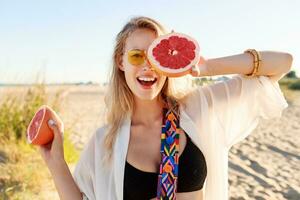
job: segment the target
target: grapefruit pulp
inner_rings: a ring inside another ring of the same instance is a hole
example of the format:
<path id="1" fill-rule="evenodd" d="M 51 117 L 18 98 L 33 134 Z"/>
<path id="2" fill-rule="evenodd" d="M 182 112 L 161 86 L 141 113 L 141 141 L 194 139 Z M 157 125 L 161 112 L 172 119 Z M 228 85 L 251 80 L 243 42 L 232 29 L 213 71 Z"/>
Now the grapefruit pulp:
<path id="1" fill-rule="evenodd" d="M 177 77 L 185 75 L 189 73 L 191 68 L 199 62 L 200 58 L 200 49 L 199 45 L 196 40 L 189 36 L 181 33 L 172 32 L 168 34 L 160 36 L 153 41 L 149 47 L 147 52 L 147 56 L 150 63 L 157 71 L 164 75 L 171 77 Z"/>

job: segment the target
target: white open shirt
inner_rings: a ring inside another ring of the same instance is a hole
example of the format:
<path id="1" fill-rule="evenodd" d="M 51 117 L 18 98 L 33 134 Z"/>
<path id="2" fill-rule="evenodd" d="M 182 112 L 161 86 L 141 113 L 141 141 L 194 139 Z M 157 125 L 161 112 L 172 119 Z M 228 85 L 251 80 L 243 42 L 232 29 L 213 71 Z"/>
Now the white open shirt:
<path id="1" fill-rule="evenodd" d="M 184 102 L 180 107 L 181 116 L 180 121 L 181 126 L 190 137 L 192 141 L 203 153 L 205 157 L 207 166 L 207 176 L 203 187 L 204 195 L 204 200 L 228 200 L 228 154 L 231 146 L 242 140 L 246 137 L 255 129 L 258 124 L 260 117 L 268 119 L 281 117 L 282 112 L 288 105 L 279 87 L 278 82 L 272 82 L 267 76 L 251 77 L 247 77 L 239 74 L 234 76 L 229 80 L 205 86 L 199 87 L 192 92 L 185 98 Z M 101 159 L 105 153 L 101 144 L 103 140 L 106 126 L 99 128 L 85 147 L 76 166 L 73 176 L 80 189 L 89 200 L 123 200 L 123 185 L 125 164 L 130 134 L 130 116 L 123 123 L 120 129 L 114 146 L 113 163 L 109 169 L 105 168 L 101 163 Z"/>

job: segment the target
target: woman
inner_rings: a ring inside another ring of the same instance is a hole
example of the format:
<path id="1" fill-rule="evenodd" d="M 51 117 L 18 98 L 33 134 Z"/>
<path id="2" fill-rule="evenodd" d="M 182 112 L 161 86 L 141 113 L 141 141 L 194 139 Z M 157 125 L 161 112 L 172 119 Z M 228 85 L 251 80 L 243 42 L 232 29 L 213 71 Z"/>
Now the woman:
<path id="1" fill-rule="evenodd" d="M 190 72 L 192 76 L 209 76 L 227 74 L 237 74 L 227 81 L 187 90 L 176 91 L 176 79 L 169 78 L 157 73 L 146 60 L 139 67 L 130 63 L 130 51 L 134 49 L 146 50 L 154 39 L 160 35 L 167 33 L 159 23 L 147 17 L 138 17 L 130 20 L 118 34 L 114 51 L 111 81 L 106 100 L 107 110 L 107 121 L 106 125 L 98 129 L 82 153 L 72 177 L 64 159 L 61 132 L 60 128 L 56 126 L 55 119 L 49 123 L 54 131 L 55 135 L 51 148 L 41 147 L 41 153 L 49 168 L 61 199 L 65 200 L 88 199 L 92 200 L 155 199 L 157 195 L 158 176 L 161 159 L 160 149 L 162 125 L 164 108 L 171 110 L 177 117 L 184 134 L 180 134 L 179 141 L 179 169 L 176 198 L 180 200 L 191 199 L 218 200 L 228 199 L 228 153 L 231 146 L 240 141 L 252 132 L 257 125 L 260 117 L 268 119 L 281 116 L 282 110 L 288 106 L 279 88 L 278 80 L 289 71 L 292 63 L 292 56 L 287 53 L 264 51 L 259 52 L 261 59 L 260 66 L 253 62 L 256 51 L 226 57 L 204 60 Z"/>

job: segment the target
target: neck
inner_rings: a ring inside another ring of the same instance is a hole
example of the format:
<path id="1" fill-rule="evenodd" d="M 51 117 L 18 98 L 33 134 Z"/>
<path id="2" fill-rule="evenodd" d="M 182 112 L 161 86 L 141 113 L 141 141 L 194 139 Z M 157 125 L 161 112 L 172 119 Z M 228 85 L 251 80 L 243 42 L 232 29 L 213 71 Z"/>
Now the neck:
<path id="1" fill-rule="evenodd" d="M 149 126 L 149 122 L 151 122 L 152 125 L 153 123 L 154 122 L 158 122 L 160 123 L 162 116 L 163 103 L 161 102 L 159 102 L 158 98 L 156 98 L 152 100 L 144 100 L 138 99 L 136 96 L 135 101 L 135 109 L 134 109 L 131 121 L 132 121 L 132 125 L 142 125 Z"/>

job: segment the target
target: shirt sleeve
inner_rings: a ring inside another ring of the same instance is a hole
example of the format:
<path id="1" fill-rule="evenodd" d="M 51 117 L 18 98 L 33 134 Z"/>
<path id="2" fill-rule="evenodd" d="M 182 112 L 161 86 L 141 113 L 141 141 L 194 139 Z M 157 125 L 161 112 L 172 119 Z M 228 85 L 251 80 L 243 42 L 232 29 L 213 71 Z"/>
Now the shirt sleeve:
<path id="1" fill-rule="evenodd" d="M 216 123 L 219 123 L 225 134 L 225 144 L 228 148 L 244 139 L 255 129 L 258 124 L 260 116 L 265 119 L 277 118 L 281 117 L 282 112 L 288 105 L 279 86 L 278 82 L 273 81 L 267 76 L 248 77 L 239 74 L 226 81 L 216 83 L 205 87 L 207 89 L 206 96 L 209 105 L 211 106 L 216 118 Z"/>
<path id="2" fill-rule="evenodd" d="M 83 163 L 78 163 L 76 166 L 75 170 L 73 174 L 73 177 L 83 196 L 83 200 L 90 199 L 92 199 L 88 197 L 88 193 L 89 194 L 93 193 L 93 189 L 89 187 L 92 185 L 92 181 L 90 175 L 89 176 L 88 171 L 86 168 Z"/>
<path id="3" fill-rule="evenodd" d="M 80 158 L 75 167 L 75 169 L 73 173 L 73 177 L 83 196 L 83 200 L 94 200 L 95 198 L 94 186 L 93 181 L 93 171 L 91 167 L 90 166 L 93 162 L 94 142 L 92 138 L 89 143 L 86 147 L 82 152 Z"/>

